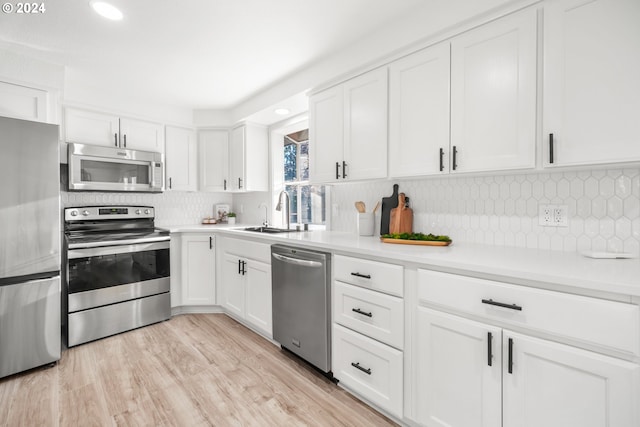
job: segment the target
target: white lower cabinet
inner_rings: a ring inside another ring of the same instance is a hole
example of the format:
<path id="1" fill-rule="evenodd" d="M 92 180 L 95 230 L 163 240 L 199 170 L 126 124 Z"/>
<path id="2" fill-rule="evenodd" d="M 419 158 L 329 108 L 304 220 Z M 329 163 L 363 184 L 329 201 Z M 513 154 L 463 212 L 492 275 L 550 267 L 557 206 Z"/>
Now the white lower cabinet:
<path id="1" fill-rule="evenodd" d="M 403 390 L 403 352 L 336 324 L 334 324 L 332 332 L 333 358 L 333 374 L 344 385 L 370 402 L 398 417 L 402 418 Z"/>
<path id="2" fill-rule="evenodd" d="M 520 327 L 532 309 L 532 321 L 528 326 L 549 336 L 567 336 L 576 314 L 580 318 L 588 317 L 590 312 L 577 313 L 577 309 L 586 305 L 585 297 L 567 295 L 557 292 L 539 290 L 534 297 L 525 293 L 512 295 L 511 299 L 503 301 L 496 299 L 505 286 L 519 287 L 480 279 L 473 279 L 483 295 L 484 316 L 479 310 L 472 311 L 464 302 L 466 294 L 457 294 L 456 281 L 465 287 L 470 279 L 450 274 L 419 269 L 417 300 L 414 312 L 412 367 L 414 383 L 410 388 L 414 394 L 412 412 L 414 420 L 421 425 L 457 427 L 492 426 L 515 427 L 593 427 L 597 426 L 626 427 L 639 425 L 638 401 L 640 381 L 640 365 L 624 360 L 565 344 L 562 339 L 554 341 L 510 330 L 509 326 Z M 563 310 L 547 310 L 548 324 L 535 321 L 536 306 L 548 298 L 548 306 L 553 306 L 554 299 L 565 296 L 575 297 L 576 303 L 566 316 Z M 448 302 L 431 289 L 445 283 L 451 284 L 451 293 L 459 296 L 463 303 L 456 305 L 451 298 Z M 632 304 L 606 302 L 609 313 L 615 324 L 618 310 L 624 313 Z M 608 316 L 600 312 L 599 322 L 602 330 L 610 330 Z M 460 314 L 449 314 L 424 305 L 450 308 Z M 613 350 L 610 345 L 591 340 L 589 346 L 600 345 L 603 350 Z M 476 319 L 487 318 L 486 322 L 464 318 L 464 312 Z"/>
<path id="3" fill-rule="evenodd" d="M 270 246 L 266 244 L 228 238 L 220 238 L 219 252 L 220 276 L 220 294 L 221 304 L 225 310 L 239 320 L 243 321 L 269 338 L 272 338 L 272 308 Z"/>
<path id="4" fill-rule="evenodd" d="M 335 255 L 334 260 L 332 350 L 332 368 L 334 376 L 348 389 L 380 409 L 399 419 L 403 417 L 404 318 L 403 283 L 404 271 L 402 266 L 340 255 Z"/>
<path id="5" fill-rule="evenodd" d="M 213 305 L 216 303 L 215 256 L 215 236 L 210 234 L 205 234 L 197 233 L 189 234 L 185 233 L 181 237 L 181 305 L 185 306 L 194 305 Z"/>

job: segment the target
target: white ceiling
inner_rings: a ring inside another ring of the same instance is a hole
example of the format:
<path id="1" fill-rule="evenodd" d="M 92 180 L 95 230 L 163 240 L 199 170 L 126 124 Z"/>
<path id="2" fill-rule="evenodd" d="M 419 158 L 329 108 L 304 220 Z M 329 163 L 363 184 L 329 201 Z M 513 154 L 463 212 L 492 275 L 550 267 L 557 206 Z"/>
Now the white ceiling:
<path id="1" fill-rule="evenodd" d="M 134 91 L 136 96 L 177 107 L 195 109 L 229 109 L 303 68 L 362 38 L 430 1 L 427 0 L 112 0 L 124 13 L 123 21 L 109 21 L 96 15 L 89 5 L 89 0 L 55 0 L 45 2 L 46 12 L 39 15 L 0 14 L 0 48 L 65 65 L 68 73 L 75 78 L 101 85 L 103 90 Z"/>

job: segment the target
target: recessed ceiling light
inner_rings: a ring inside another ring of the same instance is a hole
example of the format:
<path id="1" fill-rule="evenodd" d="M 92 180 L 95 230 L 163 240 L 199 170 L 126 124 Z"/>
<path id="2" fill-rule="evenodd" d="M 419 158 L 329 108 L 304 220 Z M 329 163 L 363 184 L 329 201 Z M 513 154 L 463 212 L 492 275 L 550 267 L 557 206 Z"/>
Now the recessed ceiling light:
<path id="1" fill-rule="evenodd" d="M 290 110 L 289 110 L 285 108 L 279 108 L 273 111 L 279 115 L 286 115 L 290 113 Z"/>
<path id="2" fill-rule="evenodd" d="M 90 3 L 93 9 L 100 15 L 105 18 L 112 20 L 123 20 L 123 15 L 121 11 L 111 4 L 103 1 L 91 1 Z"/>

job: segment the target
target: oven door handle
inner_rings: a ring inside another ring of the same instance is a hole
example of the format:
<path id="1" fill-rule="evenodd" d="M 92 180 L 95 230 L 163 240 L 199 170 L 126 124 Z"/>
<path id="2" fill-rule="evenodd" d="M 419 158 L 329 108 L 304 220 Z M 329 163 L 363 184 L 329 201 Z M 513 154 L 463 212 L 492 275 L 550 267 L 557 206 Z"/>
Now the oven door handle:
<path id="1" fill-rule="evenodd" d="M 137 238 L 117 240 L 107 241 L 101 241 L 78 243 L 68 243 L 68 249 L 70 250 L 91 248 L 109 246 L 119 246 L 137 244 L 142 244 L 160 242 L 170 242 L 170 236 L 158 236 L 160 237 Z"/>
<path id="2" fill-rule="evenodd" d="M 69 259 L 86 258 L 94 256 L 110 255 L 137 252 L 170 249 L 170 242 L 167 240 L 158 242 L 127 244 L 121 244 L 109 246 L 91 247 L 86 247 L 69 249 L 67 253 Z"/>

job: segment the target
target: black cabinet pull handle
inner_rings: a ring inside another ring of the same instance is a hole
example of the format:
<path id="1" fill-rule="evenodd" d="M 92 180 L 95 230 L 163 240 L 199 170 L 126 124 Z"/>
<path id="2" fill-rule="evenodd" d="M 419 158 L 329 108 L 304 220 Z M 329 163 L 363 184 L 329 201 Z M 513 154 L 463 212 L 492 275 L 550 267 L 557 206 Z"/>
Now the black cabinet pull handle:
<path id="1" fill-rule="evenodd" d="M 173 178 L 169 177 L 169 188 L 172 189 L 172 179 Z"/>
<path id="2" fill-rule="evenodd" d="M 336 180 L 340 178 L 340 175 L 339 170 L 340 166 L 339 162 L 336 162 Z"/>
<path id="3" fill-rule="evenodd" d="M 211 235 L 209 238 L 209 243 L 210 249 L 213 249 L 213 238 Z"/>
<path id="4" fill-rule="evenodd" d="M 346 169 L 347 165 L 345 161 L 343 161 L 342 164 L 342 177 L 343 179 L 347 178 Z"/>
<path id="5" fill-rule="evenodd" d="M 242 187 L 242 178 L 239 177 L 238 180 L 238 188 L 241 189 Z"/>
<path id="6" fill-rule="evenodd" d="M 553 133 L 550 133 L 549 136 L 549 163 L 552 164 L 554 163 L 554 138 Z"/>
<path id="7" fill-rule="evenodd" d="M 353 363 L 352 361 L 351 366 L 352 366 L 361 371 L 367 374 L 367 375 L 371 375 L 371 370 L 370 368 L 366 368 L 366 369 L 361 366 L 360 366 L 359 362 L 357 363 Z"/>
<path id="8" fill-rule="evenodd" d="M 511 309 L 519 311 L 522 311 L 522 307 L 515 304 L 508 304 L 494 301 L 491 299 L 481 299 L 482 303 L 485 304 Z"/>
<path id="9" fill-rule="evenodd" d="M 223 188 L 226 192 L 227 188 L 227 181 L 225 178 L 223 181 Z"/>
<path id="10" fill-rule="evenodd" d="M 358 308 L 352 308 L 352 311 L 370 318 L 372 317 L 372 312 L 365 312 Z"/>
<path id="11" fill-rule="evenodd" d="M 242 262 L 239 258 L 238 260 L 238 274 L 242 274 L 241 263 Z"/>
<path id="12" fill-rule="evenodd" d="M 114 144 L 117 148 L 118 146 L 118 134 L 116 133 L 114 133 L 114 140 L 115 144 Z"/>
<path id="13" fill-rule="evenodd" d="M 351 275 L 354 276 L 369 279 L 371 279 L 371 275 L 368 275 L 362 274 L 358 272 L 352 272 Z"/>
<path id="14" fill-rule="evenodd" d="M 242 261 L 242 275 L 245 275 L 246 273 L 246 261 Z"/>
<path id="15" fill-rule="evenodd" d="M 455 146 L 453 146 L 453 150 L 452 165 L 452 169 L 455 171 L 457 168 L 457 147 Z"/>
<path id="16" fill-rule="evenodd" d="M 125 133 L 123 140 L 124 142 L 124 148 L 126 148 L 127 144 L 126 139 L 127 141 L 127 137 Z"/>
<path id="17" fill-rule="evenodd" d="M 508 342 L 508 372 L 509 374 L 513 374 L 513 339 L 509 337 Z"/>
<path id="18" fill-rule="evenodd" d="M 441 148 L 439 150 L 439 170 L 442 171 L 444 170 L 444 162 L 443 164 L 444 158 L 444 150 L 445 149 Z"/>
<path id="19" fill-rule="evenodd" d="M 492 350 L 492 341 L 493 337 L 491 332 L 488 332 L 487 335 L 488 342 L 487 349 L 487 360 L 488 366 L 492 366 L 492 357 L 493 359 Z"/>

